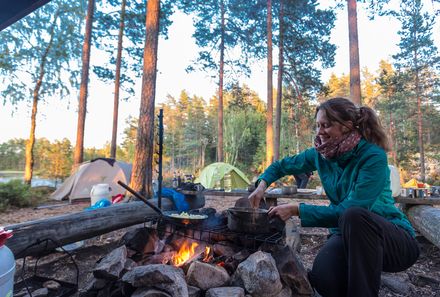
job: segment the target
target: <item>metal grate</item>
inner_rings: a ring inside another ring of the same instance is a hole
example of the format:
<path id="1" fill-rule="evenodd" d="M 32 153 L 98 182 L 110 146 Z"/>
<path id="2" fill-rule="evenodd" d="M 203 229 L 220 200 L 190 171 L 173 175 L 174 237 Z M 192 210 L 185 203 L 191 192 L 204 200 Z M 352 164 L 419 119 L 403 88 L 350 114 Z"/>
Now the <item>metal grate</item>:
<path id="1" fill-rule="evenodd" d="M 225 223 L 216 224 L 214 227 L 209 224 L 189 225 L 181 224 L 156 217 L 152 218 L 150 217 L 145 220 L 145 227 L 147 227 L 168 234 L 174 234 L 199 241 L 206 242 L 210 244 L 217 243 L 221 244 L 218 240 L 219 237 L 226 239 L 244 247 L 256 250 L 261 244 L 277 245 L 281 246 L 285 244 L 285 239 L 284 232 L 279 232 L 267 234 L 260 234 L 256 235 L 230 231 Z"/>

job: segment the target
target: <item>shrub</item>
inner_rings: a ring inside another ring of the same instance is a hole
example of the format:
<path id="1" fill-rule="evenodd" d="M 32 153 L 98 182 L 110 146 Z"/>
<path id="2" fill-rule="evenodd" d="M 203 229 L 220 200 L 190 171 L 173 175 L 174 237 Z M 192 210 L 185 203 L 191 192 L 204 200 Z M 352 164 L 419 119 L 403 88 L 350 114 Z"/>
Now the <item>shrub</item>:
<path id="1" fill-rule="evenodd" d="M 0 184 L 0 212 L 12 206 L 19 207 L 23 207 L 32 206 L 36 204 L 45 194 L 40 191 L 32 189 L 29 185 L 25 184 L 20 180 L 12 180 L 11 182 L 5 183 Z"/>

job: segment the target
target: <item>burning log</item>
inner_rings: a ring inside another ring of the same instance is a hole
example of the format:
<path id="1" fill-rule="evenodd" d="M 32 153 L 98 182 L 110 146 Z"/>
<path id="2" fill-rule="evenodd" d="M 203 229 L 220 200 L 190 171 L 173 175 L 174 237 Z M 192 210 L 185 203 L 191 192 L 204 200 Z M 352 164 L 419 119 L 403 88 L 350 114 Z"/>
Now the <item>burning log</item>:
<path id="1" fill-rule="evenodd" d="M 14 236 L 8 240 L 8 246 L 12 251 L 17 259 L 30 255 L 38 255 L 49 252 L 59 245 L 64 245 L 86 239 L 116 230 L 144 222 L 147 216 L 153 217 L 158 214 L 142 202 L 131 202 L 129 203 L 117 204 L 110 207 L 76 213 L 12 225 L 6 227 L 7 230 L 13 230 Z M 164 200 L 161 207 L 165 210 L 170 210 L 174 207 L 170 201 Z M 48 244 L 37 244 L 49 238 Z M 31 248 L 25 249 L 34 244 Z"/>

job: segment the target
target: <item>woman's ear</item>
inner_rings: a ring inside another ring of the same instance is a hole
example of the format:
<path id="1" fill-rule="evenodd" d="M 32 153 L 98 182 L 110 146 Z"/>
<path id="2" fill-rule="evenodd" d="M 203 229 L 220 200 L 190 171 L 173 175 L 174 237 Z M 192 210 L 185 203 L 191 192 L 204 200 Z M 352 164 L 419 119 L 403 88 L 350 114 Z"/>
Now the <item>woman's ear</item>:
<path id="1" fill-rule="evenodd" d="M 351 121 L 349 121 L 345 123 L 346 124 L 342 126 L 342 129 L 343 133 L 346 133 L 353 130 L 354 128 L 353 122 Z"/>

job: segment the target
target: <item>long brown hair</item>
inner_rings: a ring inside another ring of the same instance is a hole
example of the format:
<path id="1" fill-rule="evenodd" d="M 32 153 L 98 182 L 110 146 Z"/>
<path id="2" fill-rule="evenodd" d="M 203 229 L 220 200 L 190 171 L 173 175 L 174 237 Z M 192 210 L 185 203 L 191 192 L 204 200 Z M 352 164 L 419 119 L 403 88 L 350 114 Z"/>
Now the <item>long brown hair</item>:
<path id="1" fill-rule="evenodd" d="M 319 105 L 316 109 L 315 118 L 319 110 L 323 110 L 330 121 L 335 121 L 351 129 L 356 129 L 366 140 L 375 144 L 387 151 L 390 149 L 388 138 L 382 125 L 374 110 L 365 106 L 358 107 L 348 99 L 340 97 L 336 97 L 328 100 Z"/>

